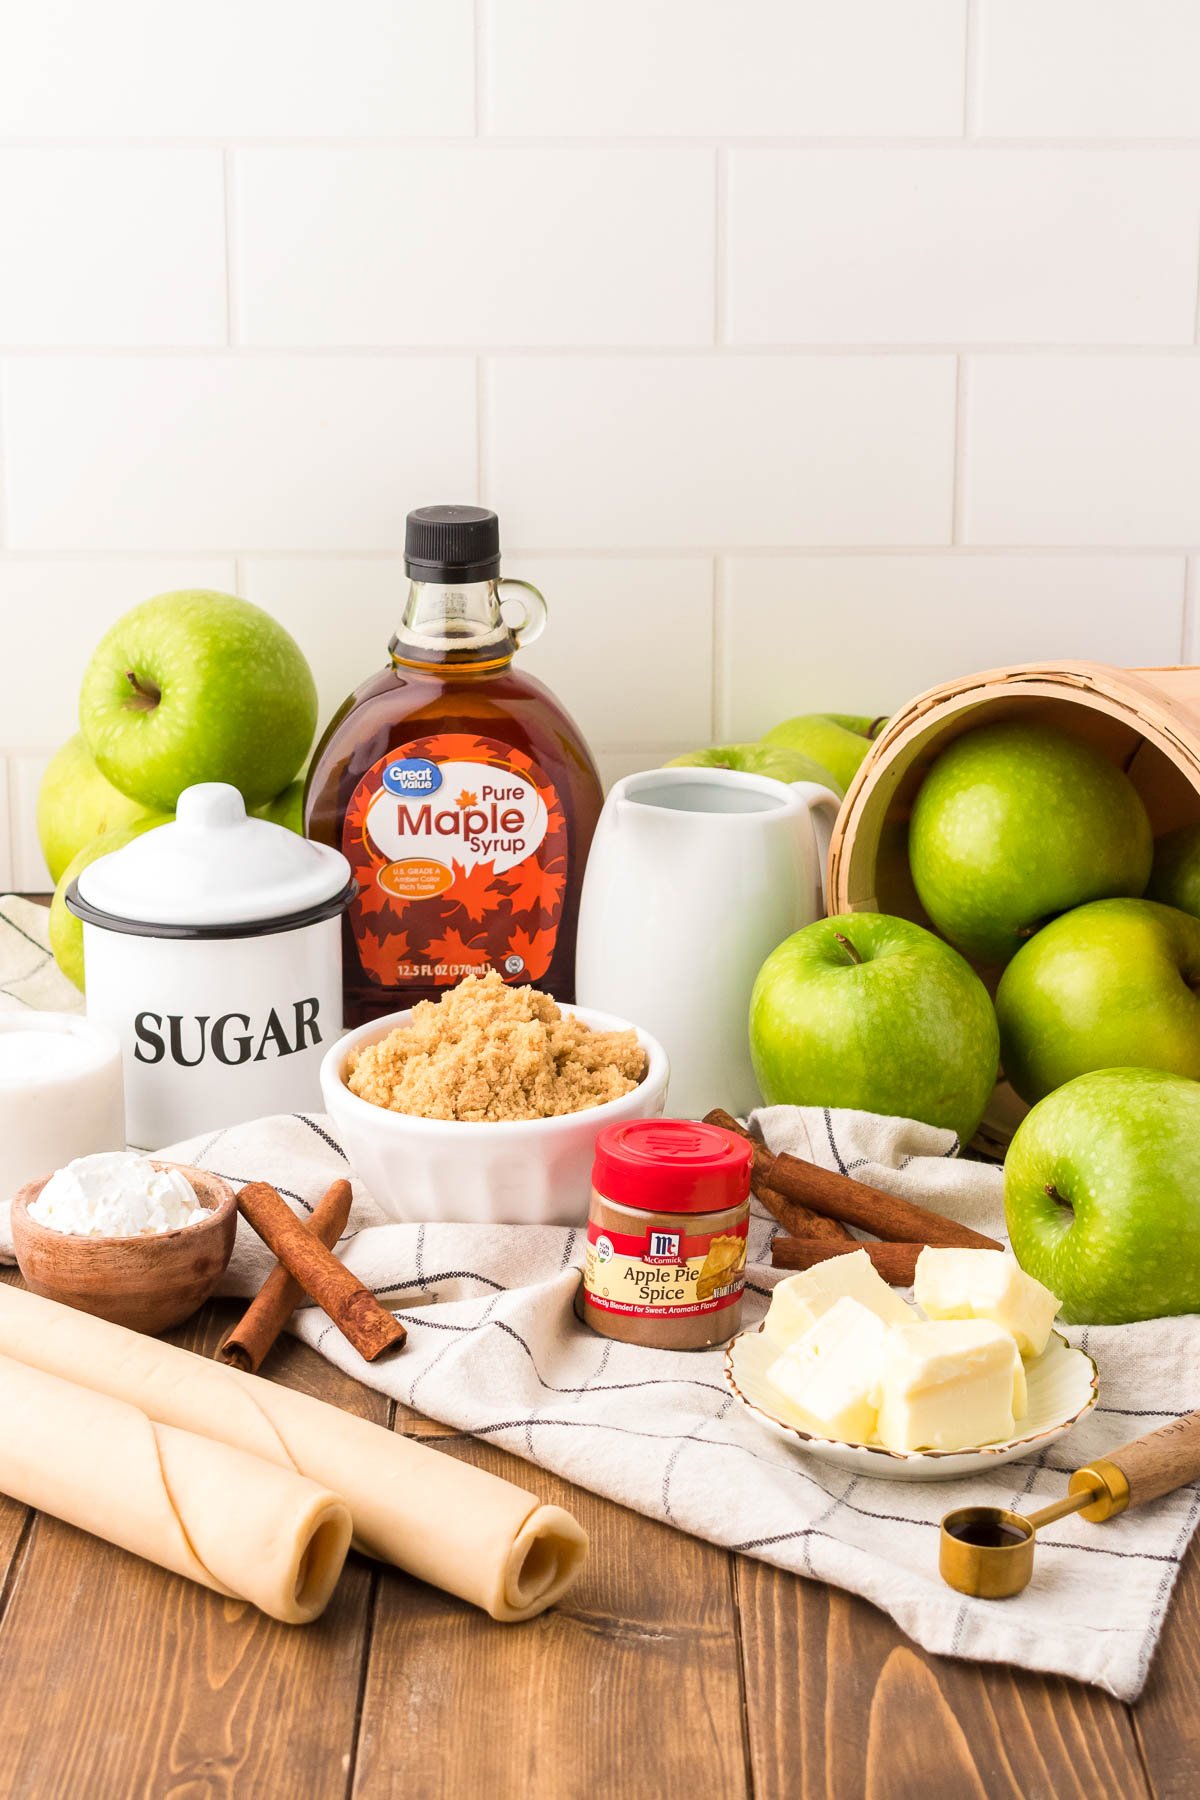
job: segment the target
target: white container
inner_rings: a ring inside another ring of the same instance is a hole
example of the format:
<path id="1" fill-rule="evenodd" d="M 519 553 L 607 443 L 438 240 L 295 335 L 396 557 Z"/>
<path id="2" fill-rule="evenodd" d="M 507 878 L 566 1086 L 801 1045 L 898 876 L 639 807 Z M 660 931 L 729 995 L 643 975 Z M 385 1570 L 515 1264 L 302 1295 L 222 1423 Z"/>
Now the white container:
<path id="1" fill-rule="evenodd" d="M 814 783 L 785 784 L 770 778 L 722 769 L 675 767 L 645 771 L 618 781 L 609 794 L 593 839 L 582 891 L 576 962 L 576 993 L 580 1004 L 635 1016 L 661 1041 L 670 1060 L 672 1112 L 697 1118 L 716 1106 L 741 1115 L 761 1102 L 749 1054 L 748 1017 L 752 985 L 765 958 L 784 938 L 824 914 L 824 863 L 840 803 L 832 791 Z"/>
<path id="2" fill-rule="evenodd" d="M 408 1022 L 412 1013 L 406 1010 L 373 1021 L 345 1035 L 326 1055 L 320 1072 L 325 1108 L 351 1164 L 385 1214 L 402 1221 L 583 1225 L 587 1219 L 595 1138 L 605 1125 L 663 1114 L 670 1071 L 661 1045 L 639 1029 L 637 1038 L 647 1057 L 647 1072 L 640 1085 L 622 1097 L 573 1113 L 545 1119 L 489 1123 L 431 1119 L 394 1112 L 355 1096 L 344 1082 L 349 1063 L 359 1051 Z M 559 1009 L 599 1032 L 629 1030 L 627 1020 L 565 1004 Z"/>
<path id="3" fill-rule="evenodd" d="M 67 905 L 83 921 L 87 1015 L 115 1032 L 123 1053 L 129 1141 L 147 1150 L 259 1116 L 320 1107 L 320 1060 L 342 1027 L 341 915 L 352 891 L 349 866 L 341 853 L 247 814 L 238 789 L 213 782 L 188 788 L 179 797 L 175 822 L 154 829 L 88 866 L 68 891 Z"/>
<path id="4" fill-rule="evenodd" d="M 23 1011 L 0 1015 L 0 1201 L 7 1200 L 29 1182 L 49 1174 L 78 1156 L 125 1149 L 121 1051 L 116 1035 L 103 1026 L 70 1014 Z"/>

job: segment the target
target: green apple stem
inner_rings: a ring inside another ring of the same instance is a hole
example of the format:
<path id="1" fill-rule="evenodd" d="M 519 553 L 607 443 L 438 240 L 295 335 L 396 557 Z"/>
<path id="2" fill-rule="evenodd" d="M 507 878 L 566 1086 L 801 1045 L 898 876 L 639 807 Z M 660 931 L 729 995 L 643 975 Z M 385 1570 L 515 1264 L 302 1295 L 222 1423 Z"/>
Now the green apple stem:
<path id="1" fill-rule="evenodd" d="M 131 710 L 152 711 L 161 701 L 161 690 L 151 682 L 144 682 L 140 680 L 135 670 L 129 669 L 126 673 L 126 678 L 133 691 L 124 704 Z"/>
<path id="2" fill-rule="evenodd" d="M 1072 1203 L 1058 1191 L 1053 1182 L 1046 1182 L 1044 1186 L 1044 1192 L 1058 1205 L 1073 1217 L 1075 1212 Z"/>
<path id="3" fill-rule="evenodd" d="M 854 945 L 845 934 L 839 932 L 834 935 L 836 940 L 845 952 L 850 962 L 854 965 L 861 965 L 863 958 Z"/>
<path id="4" fill-rule="evenodd" d="M 867 738 L 872 741 L 879 735 L 888 721 L 890 715 L 879 715 L 870 722 L 866 734 Z"/>

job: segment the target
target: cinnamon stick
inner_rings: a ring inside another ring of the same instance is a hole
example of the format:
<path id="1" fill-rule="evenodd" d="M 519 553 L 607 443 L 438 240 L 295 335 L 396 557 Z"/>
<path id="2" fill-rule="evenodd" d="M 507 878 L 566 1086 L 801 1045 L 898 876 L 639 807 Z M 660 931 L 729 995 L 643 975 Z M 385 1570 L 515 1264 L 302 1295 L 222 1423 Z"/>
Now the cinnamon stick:
<path id="1" fill-rule="evenodd" d="M 407 1335 L 405 1328 L 294 1214 L 281 1197 L 269 1184 L 255 1182 L 242 1187 L 237 1196 L 239 1210 L 309 1297 L 325 1311 L 329 1318 L 367 1362 L 374 1360 L 387 1349 L 403 1345 Z"/>
<path id="2" fill-rule="evenodd" d="M 813 1212 L 845 1222 L 886 1241 L 918 1242 L 939 1247 L 1001 1249 L 1000 1242 L 935 1212 L 789 1154 L 774 1155 L 761 1146 L 755 1146 L 755 1165 L 770 1186 Z"/>
<path id="3" fill-rule="evenodd" d="M 304 1296 L 304 1291 L 282 1263 L 277 1263 L 242 1317 L 218 1349 L 217 1358 L 230 1366 L 252 1373 L 256 1372 Z M 306 1230 L 331 1250 L 345 1229 L 351 1207 L 352 1191 L 349 1181 L 339 1180 L 333 1183 L 313 1210 L 310 1219 L 301 1222 Z"/>
<path id="4" fill-rule="evenodd" d="M 859 1249 L 865 1249 L 878 1274 L 891 1285 L 907 1287 L 913 1285 L 917 1258 L 925 1245 L 905 1242 L 871 1243 L 848 1242 L 842 1245 L 808 1238 L 779 1236 L 773 1240 L 771 1246 L 773 1266 L 795 1270 L 806 1270 L 826 1260 Z"/>
<path id="5" fill-rule="evenodd" d="M 749 1142 L 757 1152 L 751 1180 L 752 1191 L 769 1213 L 793 1235 L 853 1246 L 853 1241 L 847 1228 L 835 1219 L 820 1214 L 778 1192 L 760 1175 L 758 1153 L 763 1148 L 733 1116 L 720 1109 L 714 1109 L 705 1116 L 704 1122 L 731 1132 Z"/>

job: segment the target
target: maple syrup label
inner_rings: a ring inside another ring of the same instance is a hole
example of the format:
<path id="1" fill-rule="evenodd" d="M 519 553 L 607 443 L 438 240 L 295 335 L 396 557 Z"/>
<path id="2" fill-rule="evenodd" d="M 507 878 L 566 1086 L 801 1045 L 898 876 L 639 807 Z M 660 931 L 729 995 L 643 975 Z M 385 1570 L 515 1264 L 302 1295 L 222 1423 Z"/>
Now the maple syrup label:
<path id="1" fill-rule="evenodd" d="M 503 742 L 465 733 L 437 733 L 414 741 L 378 760 L 359 781 L 345 813 L 341 843 L 358 888 L 349 910 L 361 964 L 367 976 L 384 987 L 452 985 L 466 975 L 497 969 L 510 984 L 534 983 L 546 973 L 554 953 L 567 879 L 567 827 L 555 788 L 533 759 Z"/>

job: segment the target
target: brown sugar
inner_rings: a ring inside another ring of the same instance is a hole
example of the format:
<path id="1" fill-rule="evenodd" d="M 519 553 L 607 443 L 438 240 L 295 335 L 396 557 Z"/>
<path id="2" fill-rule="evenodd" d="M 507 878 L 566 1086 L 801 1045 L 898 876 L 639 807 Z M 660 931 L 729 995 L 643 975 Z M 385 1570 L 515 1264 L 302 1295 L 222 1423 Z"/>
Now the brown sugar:
<path id="1" fill-rule="evenodd" d="M 623 1096 L 639 1085 L 646 1072 L 646 1057 L 633 1030 L 600 1033 L 560 1010 L 552 998 L 530 987 L 509 987 L 495 970 L 467 978 L 438 1001 L 423 1001 L 413 1009 L 410 1021 L 360 1052 L 346 1080 L 351 1091 L 362 1099 L 397 1112 L 429 1118 L 470 1122 L 497 1122 L 547 1118 L 580 1111 Z"/>

